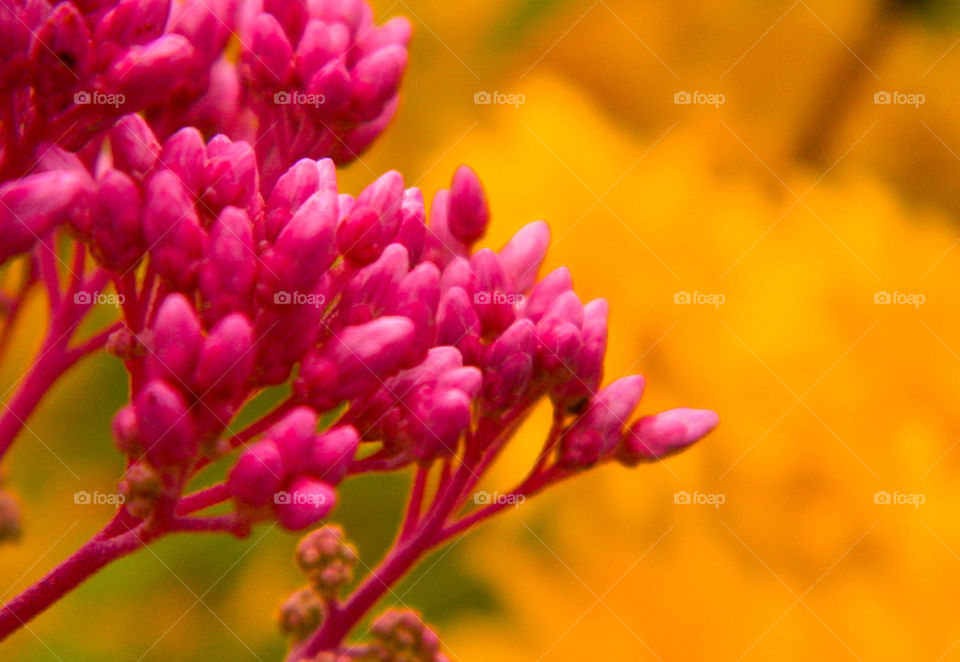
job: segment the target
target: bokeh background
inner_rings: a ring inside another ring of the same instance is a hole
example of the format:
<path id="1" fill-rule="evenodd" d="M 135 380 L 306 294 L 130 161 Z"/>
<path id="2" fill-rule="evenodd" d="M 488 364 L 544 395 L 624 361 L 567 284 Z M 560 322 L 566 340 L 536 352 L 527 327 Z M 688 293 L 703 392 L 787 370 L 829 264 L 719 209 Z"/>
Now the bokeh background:
<path id="1" fill-rule="evenodd" d="M 648 376 L 645 412 L 683 405 L 719 410 L 723 424 L 706 441 L 678 458 L 633 470 L 605 467 L 536 498 L 429 558 L 385 601 L 417 607 L 439 629 L 452 659 L 464 662 L 592 660 L 960 660 L 960 323 L 960 112 L 960 8 L 948 2 L 785 0 L 565 0 L 376 0 L 377 16 L 408 15 L 415 29 L 400 115 L 379 143 L 340 177 L 354 193 L 384 170 L 397 169 L 428 193 L 446 184 L 458 163 L 470 163 L 481 174 L 494 210 L 488 244 L 497 247 L 525 222 L 543 218 L 554 228 L 547 268 L 569 264 L 582 299 L 605 295 L 613 305 L 607 379 L 638 371 Z M 290 559 L 296 536 L 263 526 L 244 542 L 217 537 L 171 538 L 110 567 L 5 644 L 2 659 L 31 661 L 278 660 L 286 649 L 271 620 L 277 605 L 301 581 Z M 74 505 L 76 490 L 112 492 L 123 463 L 109 443 L 109 419 L 126 398 L 120 365 L 103 357 L 80 366 L 53 392 L 9 457 L 7 484 L 24 498 L 25 538 L 0 550 L 0 600 L 14 595 L 63 558 L 110 518 L 110 506 Z M 409 476 L 348 482 L 336 515 L 371 566 L 389 545 Z M 509 489 L 539 445 L 547 422 L 543 414 L 530 421 L 488 486 Z M 38 340 L 40 305 L 0 373 L 4 391 L 21 374 Z M 483 92 L 500 99 L 523 103 L 474 103 Z M 675 103 L 676 94 L 717 103 Z M 676 503 L 682 491 L 705 503 Z"/>

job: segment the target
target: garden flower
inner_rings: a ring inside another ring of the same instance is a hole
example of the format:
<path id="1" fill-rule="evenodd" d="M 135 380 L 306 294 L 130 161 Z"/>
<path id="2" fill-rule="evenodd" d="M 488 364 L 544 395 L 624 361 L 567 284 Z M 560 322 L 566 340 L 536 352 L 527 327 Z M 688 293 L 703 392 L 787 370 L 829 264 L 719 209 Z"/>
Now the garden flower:
<path id="1" fill-rule="evenodd" d="M 491 208 L 478 173 L 462 165 L 430 202 L 397 171 L 386 172 L 355 196 L 339 190 L 336 166 L 356 156 L 391 119 L 405 65 L 409 24 L 400 18 L 374 27 L 371 8 L 359 0 L 332 1 L 183 3 L 135 0 L 49 5 L 38 0 L 3 10 L 37 33 L 16 35 L 14 55 L 30 65 L 27 77 L 1 72 L 21 123 L 3 124 L 11 150 L 2 152 L 3 260 L 23 263 L 47 295 L 51 318 L 45 347 L 0 420 L 0 451 L 6 451 L 43 395 L 74 362 L 105 347 L 123 362 L 129 377 L 129 402 L 115 413 L 111 433 L 128 466 L 118 484 L 123 501 L 105 528 L 39 583 L 0 607 L 0 640 L 21 627 L 100 568 L 169 534 L 209 532 L 245 537 L 261 521 L 299 532 L 328 519 L 343 498 L 339 485 L 353 476 L 408 469 L 415 477 L 394 547 L 351 593 L 344 594 L 358 556 L 341 531 L 328 524 L 304 537 L 296 556 L 310 583 L 280 607 L 281 628 L 292 637 L 288 660 L 347 654 L 357 624 L 423 555 L 505 507 L 604 462 L 658 459 L 693 443 L 717 425 L 713 413 L 676 409 L 630 423 L 644 389 L 644 377 L 632 374 L 601 387 L 610 306 L 602 299 L 582 303 L 565 268 L 537 280 L 550 241 L 549 226 L 539 220 L 524 227 L 498 249 L 476 246 L 490 228 Z M 554 417 L 537 458 L 509 498 L 464 512 L 469 497 L 539 402 L 550 402 Z M 445 661 L 439 638 L 413 611 L 393 611 L 375 620 L 372 641 L 356 643 L 363 654 Z M 109 286 L 119 320 L 74 345 L 77 328 Z M 269 388 L 286 393 L 280 403 L 250 423 L 237 424 L 250 402 Z M 197 476 L 212 463 L 225 469 L 225 480 L 196 489 Z M 4 529 L 14 531 L 15 508 L 4 507 Z M 69 266 L 55 252 L 59 241 L 71 247 Z M 226 58 L 232 39 L 237 38 L 239 63 Z M 225 89 L 237 90 L 219 106 L 212 98 Z M 38 173 L 23 159 L 42 154 Z M 225 503 L 217 515 L 202 512 Z"/>

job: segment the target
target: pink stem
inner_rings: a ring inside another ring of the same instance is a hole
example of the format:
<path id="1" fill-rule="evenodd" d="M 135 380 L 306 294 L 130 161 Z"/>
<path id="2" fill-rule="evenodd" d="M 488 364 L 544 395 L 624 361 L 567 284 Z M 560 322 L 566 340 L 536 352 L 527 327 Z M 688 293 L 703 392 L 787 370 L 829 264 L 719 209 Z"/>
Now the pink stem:
<path id="1" fill-rule="evenodd" d="M 226 485 L 221 483 L 198 491 L 182 497 L 177 504 L 175 511 L 177 515 L 186 515 L 223 502 L 232 497 Z"/>
<path id="2" fill-rule="evenodd" d="M 422 463 L 418 465 L 405 517 L 400 534 L 400 540 L 404 540 L 412 534 L 418 524 L 428 477 L 431 465 Z"/>

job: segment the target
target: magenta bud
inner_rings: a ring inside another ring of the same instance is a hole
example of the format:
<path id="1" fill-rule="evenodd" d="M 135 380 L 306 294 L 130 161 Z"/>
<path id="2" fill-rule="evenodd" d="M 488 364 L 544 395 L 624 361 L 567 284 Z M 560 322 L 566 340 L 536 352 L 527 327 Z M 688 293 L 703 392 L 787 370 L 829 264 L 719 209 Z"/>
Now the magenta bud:
<path id="1" fill-rule="evenodd" d="M 370 207 L 362 208 L 355 205 L 351 212 L 338 226 L 336 236 L 336 242 L 338 250 L 348 261 L 357 266 L 363 266 L 375 260 L 380 254 L 384 245 L 384 235 L 380 220 L 380 214 Z"/>
<path id="2" fill-rule="evenodd" d="M 363 16 L 363 10 L 365 3 L 360 0 L 310 0 L 310 14 L 332 24 L 340 23 L 352 33 L 358 28 Z"/>
<path id="3" fill-rule="evenodd" d="M 109 132 L 110 143 L 114 167 L 127 173 L 140 180 L 154 167 L 161 150 L 160 144 L 145 120 L 139 114 L 128 114 L 121 118 Z"/>
<path id="4" fill-rule="evenodd" d="M 401 209 L 404 192 L 403 176 L 397 171 L 388 171 L 363 190 L 357 198 L 355 203 L 357 208 L 369 207 L 378 213 L 383 236 L 391 239 L 395 234 L 400 224 L 402 211 Z"/>
<path id="5" fill-rule="evenodd" d="M 336 485 L 346 476 L 359 444 L 359 436 L 357 431 L 353 426 L 345 425 L 335 427 L 317 436 L 313 443 L 312 457 L 309 468 L 309 473 L 331 485 Z"/>
<path id="6" fill-rule="evenodd" d="M 42 234 L 64 222 L 81 207 L 80 200 L 85 196 L 90 184 L 88 176 L 72 172 L 53 171 L 28 176 L 0 185 L 0 263 L 19 253 L 29 250 Z"/>
<path id="7" fill-rule="evenodd" d="M 327 62 L 336 56 L 332 35 L 327 24 L 321 20 L 311 19 L 307 23 L 297 47 L 296 58 L 296 68 L 301 81 L 309 81 L 315 72 L 322 68 Z"/>
<path id="8" fill-rule="evenodd" d="M 482 374 L 480 370 L 473 366 L 466 366 L 453 369 L 443 373 L 437 381 L 437 388 L 448 388 L 460 390 L 464 393 L 471 399 L 478 397 L 482 387 Z"/>
<path id="9" fill-rule="evenodd" d="M 489 218 L 489 210 L 485 194 L 479 179 L 474 171 L 466 165 L 461 165 L 455 172 L 450 188 L 448 206 L 448 218 L 449 230 L 453 237 L 465 244 L 473 244 L 485 234 Z"/>
<path id="10" fill-rule="evenodd" d="M 406 66 L 408 57 L 406 49 L 400 46 L 393 45 L 382 48 L 360 59 L 351 69 L 352 91 L 352 108 L 361 120 L 370 120 L 376 118 L 381 112 L 385 103 L 395 95 Z"/>
<path id="11" fill-rule="evenodd" d="M 280 278 L 280 284 L 289 291 L 310 292 L 335 259 L 334 241 L 337 215 L 336 196 L 326 192 L 318 192 L 304 202 L 278 236 L 271 260 L 266 262 L 268 270 Z"/>
<path id="12" fill-rule="evenodd" d="M 181 395 L 164 381 L 156 379 L 149 382 L 135 397 L 135 404 L 137 416 L 137 426 L 147 459 L 155 466 L 160 467 L 181 465 L 193 457 L 197 447 L 196 432 L 185 402 Z"/>
<path id="13" fill-rule="evenodd" d="M 219 215 L 211 227 L 209 248 L 201 269 L 199 282 L 202 295 L 209 308 L 204 314 L 204 318 L 210 320 L 218 319 L 232 311 L 242 311 L 248 308 L 257 270 L 253 236 L 253 225 L 244 210 L 227 206 Z"/>
<path id="14" fill-rule="evenodd" d="M 528 320 L 522 319 L 515 322 L 487 348 L 484 373 L 484 395 L 492 410 L 502 409 L 510 403 L 520 401 L 532 377 L 536 343 L 535 326 Z"/>
<path id="15" fill-rule="evenodd" d="M 525 300 L 523 308 L 523 315 L 537 323 L 543 315 L 556 299 L 566 292 L 571 291 L 573 286 L 570 273 L 568 267 L 559 267 L 536 284 L 530 294 Z"/>
<path id="16" fill-rule="evenodd" d="M 141 451 L 136 409 L 133 405 L 126 405 L 115 414 L 112 423 L 112 430 L 116 445 L 119 451 L 127 456 L 138 455 Z"/>
<path id="17" fill-rule="evenodd" d="M 356 47 L 363 53 L 372 53 L 386 46 L 395 45 L 405 47 L 409 44 L 412 28 L 410 22 L 404 17 L 394 17 L 381 26 L 370 29 L 359 36 Z"/>
<path id="18" fill-rule="evenodd" d="M 152 350 L 147 358 L 147 373 L 152 378 L 168 378 L 179 387 L 189 385 L 203 342 L 202 329 L 195 309 L 185 296 L 175 292 L 165 298 L 159 309 L 153 329 L 153 337 Z"/>
<path id="19" fill-rule="evenodd" d="M 437 342 L 442 345 L 452 345 L 461 349 L 467 361 L 472 363 L 481 357 L 465 350 L 467 345 L 472 350 L 474 341 L 479 342 L 481 328 L 478 316 L 466 292 L 461 287 L 453 287 L 442 294 L 438 307 L 437 318 Z"/>
<path id="20" fill-rule="evenodd" d="M 264 507 L 272 502 L 281 485 L 284 471 L 278 447 L 271 441 L 267 440 L 248 446 L 240 456 L 228 476 L 227 484 L 231 494 L 241 504 L 254 508 Z"/>
<path id="21" fill-rule="evenodd" d="M 425 429 L 418 439 L 412 439 L 411 451 L 421 459 L 455 454 L 460 436 L 471 425 L 472 413 L 472 401 L 466 393 L 457 389 L 437 389 L 429 396 L 423 407 L 418 407 L 417 417 L 422 423 Z"/>
<path id="22" fill-rule="evenodd" d="M 715 428 L 719 422 L 718 415 L 714 411 L 685 408 L 677 408 L 641 418 L 632 425 L 625 434 L 618 450 L 618 459 L 625 465 L 632 466 L 644 461 L 650 461 L 663 458 L 681 451 L 705 436 Z"/>
<path id="23" fill-rule="evenodd" d="M 309 112 L 323 118 L 334 116 L 342 111 L 350 99 L 351 85 L 350 76 L 341 60 L 337 59 L 331 61 L 320 69 L 308 79 L 305 90 L 307 94 L 314 95 L 323 100 L 321 104 L 309 107 Z"/>
<path id="24" fill-rule="evenodd" d="M 332 509 L 335 504 L 336 494 L 333 488 L 325 482 L 306 476 L 302 476 L 295 479 L 289 486 L 288 490 L 278 492 L 274 499 L 274 507 L 280 523 L 289 530 L 301 530 L 323 519 Z"/>
<path id="25" fill-rule="evenodd" d="M 253 23 L 249 54 L 244 53 L 245 58 L 251 69 L 256 84 L 271 91 L 289 82 L 293 69 L 293 52 L 289 41 L 282 27 L 275 17 L 268 13 L 261 13 Z"/>
<path id="26" fill-rule="evenodd" d="M 170 10 L 170 0 L 122 0 L 99 21 L 95 35 L 95 42 L 99 44 L 110 42 L 125 46 L 145 44 L 162 36 Z"/>
<path id="27" fill-rule="evenodd" d="M 204 182 L 203 199 L 217 211 L 228 204 L 244 208 L 259 189 L 259 184 L 256 155 L 251 146 L 245 142 L 232 142 L 226 136 L 218 135 L 211 140 L 207 147 L 208 159 L 204 169 Z"/>
<path id="28" fill-rule="evenodd" d="M 607 339 L 607 322 L 609 306 L 605 299 L 596 299 L 586 304 L 583 309 L 584 319 L 581 331 L 583 345 L 578 362 L 576 375 L 566 383 L 559 386 L 554 393 L 554 397 L 560 406 L 574 410 L 599 387 L 603 377 L 603 363 L 606 351 Z"/>
<path id="29" fill-rule="evenodd" d="M 220 320 L 213 328 L 204 343 L 197 366 L 195 377 L 195 386 L 201 397 L 209 393 L 229 395 L 242 390 L 252 371 L 254 355 L 253 349 L 253 331 L 251 323 L 243 314 L 233 313 Z"/>
<path id="30" fill-rule="evenodd" d="M 475 252 L 470 261 L 471 271 L 477 276 L 477 288 L 473 296 L 474 307 L 483 326 L 484 334 L 498 334 L 508 327 L 516 317 L 516 308 L 523 299 L 515 294 L 513 284 L 496 253 L 489 249 L 485 248 Z"/>
<path id="31" fill-rule="evenodd" d="M 618 379 L 604 388 L 591 399 L 588 409 L 564 434 L 560 443 L 560 462 L 565 466 L 572 468 L 581 468 L 593 465 L 615 449 L 630 416 L 639 403 L 643 393 L 645 382 L 643 376 L 635 375 Z"/>
<path id="32" fill-rule="evenodd" d="M 143 46 L 133 46 L 112 66 L 107 74 L 107 79 L 110 89 L 123 96 L 123 108 L 133 110 L 156 103 L 160 96 L 166 94 L 180 83 L 183 71 L 187 71 L 193 54 L 193 49 L 190 43 L 185 37 L 175 34 L 167 34 Z"/>
<path id="33" fill-rule="evenodd" d="M 277 181 L 267 200 L 267 206 L 266 237 L 269 242 L 274 242 L 277 236 L 292 216 L 306 200 L 316 192 L 319 184 L 319 174 L 317 162 L 307 159 L 301 159 L 288 169 Z"/>
<path id="34" fill-rule="evenodd" d="M 165 141 L 159 159 L 163 166 L 173 172 L 179 179 L 184 188 L 193 195 L 199 194 L 204 183 L 204 170 L 207 157 L 206 147 L 201 133 L 195 127 L 187 127 L 175 133 Z"/>
<path id="35" fill-rule="evenodd" d="M 292 474 L 305 471 L 310 465 L 312 448 L 316 433 L 318 418 L 314 410 L 305 406 L 300 406 L 295 408 L 269 429 L 264 436 L 276 444 L 280 452 L 285 471 Z"/>
<path id="36" fill-rule="evenodd" d="M 73 3 L 61 2 L 55 7 L 39 30 L 34 31 L 31 47 L 31 71 L 40 102 L 46 102 L 50 99 L 58 99 L 74 89 L 78 81 L 86 79 L 92 62 L 91 36 L 85 20 Z M 20 13 L 15 4 L 14 11 Z"/>
<path id="37" fill-rule="evenodd" d="M 550 228 L 544 221 L 536 221 L 521 228 L 499 252 L 500 258 L 507 272 L 515 284 L 516 289 L 521 292 L 528 292 L 535 283 L 541 265 L 545 257 L 550 239 Z"/>
<path id="38" fill-rule="evenodd" d="M 542 322 L 536 326 L 540 343 L 538 350 L 538 362 L 544 371 L 565 377 L 578 372 L 580 357 L 583 347 L 583 339 L 580 329 L 575 325 L 569 322 L 564 322 L 543 326 Z"/>
<path id="39" fill-rule="evenodd" d="M 173 14 L 169 22 L 168 31 L 185 36 L 193 46 L 195 53 L 203 63 L 211 63 L 220 57 L 230 35 L 234 0 L 184 0 L 174 5 Z"/>
<path id="40" fill-rule="evenodd" d="M 403 244 L 408 250 L 410 257 L 411 265 L 419 262 L 423 250 L 426 232 L 425 219 L 425 210 L 422 192 L 417 188 L 411 188 L 404 191 L 401 206 L 401 218 L 400 225 L 393 241 Z"/>
<path id="41" fill-rule="evenodd" d="M 341 298 L 340 308 L 343 312 L 345 323 L 349 325 L 363 324 L 378 316 L 388 309 L 394 301 L 399 300 L 398 291 L 408 272 L 409 260 L 407 250 L 401 244 L 390 244 L 375 262 L 359 270 L 347 285 Z"/>
<path id="42" fill-rule="evenodd" d="M 95 206 L 91 218 L 92 251 L 97 260 L 109 268 L 122 273 L 132 268 L 142 257 L 145 252 L 141 230 L 142 199 L 140 189 L 129 176 L 118 170 L 110 169 L 98 182 Z"/>

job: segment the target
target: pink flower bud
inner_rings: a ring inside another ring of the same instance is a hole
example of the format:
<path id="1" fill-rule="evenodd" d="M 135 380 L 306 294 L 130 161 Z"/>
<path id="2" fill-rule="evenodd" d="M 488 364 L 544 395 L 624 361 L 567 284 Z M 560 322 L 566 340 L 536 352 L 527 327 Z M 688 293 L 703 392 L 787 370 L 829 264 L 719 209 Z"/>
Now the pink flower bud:
<path id="1" fill-rule="evenodd" d="M 295 479 L 289 486 L 287 493 L 278 491 L 274 507 L 280 523 L 286 528 L 294 531 L 301 530 L 323 519 L 332 509 L 335 504 L 336 494 L 333 488 L 325 482 L 306 476 L 302 476 Z"/>
<path id="2" fill-rule="evenodd" d="M 145 44 L 162 36 L 170 10 L 170 0 L 121 0 L 100 20 L 95 33 L 95 41 L 99 44 L 111 42 L 124 46 Z"/>
<path id="3" fill-rule="evenodd" d="M 177 86 L 183 71 L 187 69 L 194 51 L 190 43 L 185 37 L 175 34 L 167 34 L 144 46 L 134 46 L 110 68 L 107 74 L 108 88 L 125 97 L 123 107 L 128 110 L 132 110 L 153 104 L 162 96 Z"/>
<path id="4" fill-rule="evenodd" d="M 482 374 L 480 370 L 473 366 L 466 366 L 449 370 L 443 373 L 437 381 L 437 389 L 451 388 L 459 390 L 463 392 L 471 399 L 478 397 L 480 393 L 482 385 Z"/>
<path id="5" fill-rule="evenodd" d="M 204 169 L 204 179 L 205 189 L 202 193 L 203 198 L 215 211 L 227 205 L 246 207 L 259 190 L 259 183 L 256 156 L 250 145 L 245 142 L 233 142 L 221 134 L 211 140 L 207 147 L 208 160 Z"/>
<path id="6" fill-rule="evenodd" d="M 139 114 L 128 114 L 121 118 L 109 132 L 109 136 L 114 166 L 135 178 L 142 179 L 154 166 L 161 151 L 161 147 L 157 139 L 147 123 Z"/>
<path id="7" fill-rule="evenodd" d="M 352 91 L 352 109 L 361 120 L 371 120 L 379 115 L 384 104 L 395 95 L 406 67 L 408 56 L 405 47 L 392 45 L 380 49 L 360 59 L 351 69 Z"/>
<path id="8" fill-rule="evenodd" d="M 376 211 L 379 216 L 382 233 L 385 238 L 393 238 L 400 224 L 401 218 L 401 210 L 404 188 L 402 175 L 396 171 L 390 171 L 381 176 L 373 183 L 365 188 L 356 199 L 356 208 L 363 208 L 368 207 Z"/>
<path id="9" fill-rule="evenodd" d="M 396 45 L 405 47 L 409 44 L 412 28 L 410 21 L 403 17 L 393 17 L 383 25 L 366 31 L 358 37 L 356 48 L 364 54 L 371 53 L 390 45 Z"/>
<path id="10" fill-rule="evenodd" d="M 482 324 L 484 335 L 501 333 L 516 319 L 515 308 L 518 300 L 514 292 L 514 286 L 496 253 L 487 248 L 475 252 L 470 261 L 471 269 L 478 279 L 477 289 L 473 299 L 474 307 Z"/>
<path id="11" fill-rule="evenodd" d="M 271 441 L 267 440 L 248 446 L 241 455 L 229 474 L 227 484 L 231 494 L 241 504 L 254 508 L 260 508 L 273 502 L 274 496 L 280 488 L 284 472 L 280 454 L 276 445 Z"/>
<path id="12" fill-rule="evenodd" d="M 464 356 L 465 361 L 472 364 L 478 364 L 482 356 L 483 347 L 480 343 L 480 322 L 473 305 L 465 291 L 459 287 L 453 287 L 445 292 L 442 296 L 438 307 L 437 318 L 437 344 L 456 346 Z"/>
<path id="13" fill-rule="evenodd" d="M 195 428 L 182 396 L 164 381 L 156 379 L 150 382 L 134 397 L 137 416 L 137 426 L 147 459 L 156 467 L 176 466 L 183 464 L 195 455 L 197 444 Z"/>
<path id="14" fill-rule="evenodd" d="M 147 358 L 147 373 L 152 379 L 168 379 L 179 387 L 184 388 L 191 383 L 194 369 L 203 344 L 202 330 L 194 307 L 182 294 L 177 293 L 166 296 L 159 309 L 153 329 L 154 336 L 151 351 Z"/>
<path id="15" fill-rule="evenodd" d="M 92 65 L 91 35 L 84 19 L 72 2 L 62 2 L 49 14 L 44 25 L 34 33 L 30 53 L 32 80 L 41 103 L 61 106 L 58 102 L 70 96 L 78 81 L 86 78 Z"/>
<path id="16" fill-rule="evenodd" d="M 234 0 L 184 0 L 174 4 L 173 13 L 170 19 L 168 31 L 185 36 L 192 44 L 196 56 L 204 63 L 210 63 L 219 58 L 230 35 Z"/>
<path id="17" fill-rule="evenodd" d="M 645 381 L 642 376 L 635 375 L 618 379 L 603 389 L 592 398 L 588 409 L 564 434 L 560 443 L 560 462 L 565 466 L 572 468 L 581 468 L 593 465 L 616 448 L 628 419 L 639 403 L 643 393 Z"/>
<path id="18" fill-rule="evenodd" d="M 244 311 L 248 309 L 257 268 L 253 242 L 252 223 L 245 212 L 234 207 L 227 207 L 220 214 L 211 227 L 209 250 L 201 268 L 199 281 L 201 294 L 210 308 L 204 311 L 204 319 L 216 320 L 233 311 Z"/>
<path id="19" fill-rule="evenodd" d="M 419 418 L 426 424 L 427 432 L 411 446 L 414 454 L 421 459 L 452 454 L 456 452 L 458 440 L 471 423 L 472 413 L 472 402 L 470 397 L 459 389 L 436 389 L 430 396 L 425 407 L 421 408 Z"/>
<path id="20" fill-rule="evenodd" d="M 390 244 L 375 262 L 359 270 L 347 285 L 341 298 L 340 309 L 346 324 L 353 325 L 365 323 L 379 316 L 391 306 L 392 301 L 396 299 L 398 290 L 408 272 L 409 264 L 408 252 L 401 244 Z"/>
<path id="21" fill-rule="evenodd" d="M 319 184 L 319 172 L 317 162 L 310 159 L 301 159 L 288 169 L 278 180 L 270 194 L 267 203 L 266 237 L 269 242 L 273 243 L 279 233 L 302 204 L 316 192 Z"/>
<path id="22" fill-rule="evenodd" d="M 625 434 L 618 449 L 618 459 L 625 465 L 632 466 L 644 461 L 660 459 L 681 451 L 705 436 L 716 427 L 719 421 L 718 415 L 714 411 L 683 408 L 677 408 L 641 418 L 634 423 Z"/>
<path id="23" fill-rule="evenodd" d="M 254 354 L 252 350 L 254 337 L 251 323 L 243 314 L 235 313 L 222 318 L 214 327 L 204 342 L 197 365 L 194 381 L 195 387 L 201 396 L 210 393 L 230 397 L 233 393 L 242 392 L 251 373 Z"/>
<path id="24" fill-rule="evenodd" d="M 279 276 L 282 289 L 289 291 L 311 292 L 320 278 L 332 264 L 335 257 L 334 241 L 337 209 L 335 196 L 329 193 L 319 192 L 309 198 L 297 211 L 278 236 L 271 259 L 264 261 L 270 273 Z"/>
<path id="25" fill-rule="evenodd" d="M 379 214 L 374 208 L 354 206 L 353 210 L 339 225 L 337 229 L 337 247 L 340 253 L 355 266 L 362 266 L 368 264 L 376 259 L 383 249 L 385 238 Z"/>
<path id="26" fill-rule="evenodd" d="M 534 356 L 536 349 L 536 339 L 534 325 L 528 320 L 523 319 L 515 322 L 487 348 L 484 375 L 484 396 L 491 409 L 498 410 L 522 400 L 533 373 Z"/>
<path id="27" fill-rule="evenodd" d="M 359 444 L 359 436 L 357 430 L 349 425 L 335 427 L 317 436 L 313 442 L 312 456 L 309 466 L 309 473 L 331 485 L 336 485 L 346 476 Z"/>
<path id="28" fill-rule="evenodd" d="M 404 191 L 401 206 L 401 221 L 394 240 L 407 248 L 410 257 L 411 265 L 419 262 L 423 249 L 426 231 L 424 202 L 422 192 L 417 188 L 411 188 Z"/>
<path id="29" fill-rule="evenodd" d="M 316 107 L 309 107 L 310 115 L 317 118 L 328 118 L 333 117 L 342 112 L 349 102 L 351 90 L 350 76 L 340 58 L 329 62 L 318 70 L 309 78 L 305 89 L 307 94 L 322 96 L 323 102 Z"/>
<path id="30" fill-rule="evenodd" d="M 69 214 L 75 213 L 90 185 L 88 177 L 72 172 L 54 171 L 27 176 L 0 186 L 0 236 L 4 237 L 0 245 L 0 263 L 19 253 L 29 250 L 41 235 L 67 220 Z"/>
<path id="31" fill-rule="evenodd" d="M 403 365 L 410 344 L 415 334 L 415 327 L 408 318 L 397 316 L 385 316 L 362 325 L 346 327 L 338 332 L 319 353 L 305 360 L 301 370 L 301 382 L 308 391 L 320 397 L 323 403 L 335 403 L 360 396 L 376 388 L 386 377 L 395 372 Z"/>
<path id="32" fill-rule="evenodd" d="M 256 84 L 270 91 L 281 88 L 289 82 L 293 69 L 293 52 L 289 41 L 280 24 L 272 14 L 262 13 L 253 21 L 249 53 L 244 53 L 245 59 L 252 72 Z"/>
<path id="33" fill-rule="evenodd" d="M 536 281 L 539 269 L 544 259 L 550 240 L 550 232 L 549 227 L 544 221 L 536 221 L 521 228 L 499 252 L 499 256 L 508 274 L 515 284 L 517 291 L 526 292 L 532 288 Z"/>
<path id="34" fill-rule="evenodd" d="M 120 452 L 127 456 L 139 455 L 142 451 L 137 423 L 137 415 L 135 407 L 131 405 L 126 405 L 115 414 L 112 423 L 113 436 L 117 447 Z"/>
<path id="35" fill-rule="evenodd" d="M 296 67 L 300 80 L 308 81 L 312 78 L 314 73 L 320 69 L 337 55 L 333 43 L 333 38 L 327 24 L 321 20 L 311 19 L 307 23 L 297 47 L 296 58 Z"/>
<path id="36" fill-rule="evenodd" d="M 187 127 L 177 132 L 165 141 L 159 159 L 163 166 L 173 172 L 178 178 L 185 189 L 194 196 L 198 196 L 204 184 L 205 174 L 204 169 L 207 155 L 203 137 L 197 129 L 192 127 Z"/>
<path id="37" fill-rule="evenodd" d="M 603 377 L 603 363 L 606 351 L 607 339 L 607 321 L 609 306 L 605 299 L 596 299 L 585 305 L 583 309 L 584 319 L 581 331 L 582 347 L 577 365 L 577 375 L 555 389 L 554 397 L 559 406 L 574 411 L 599 387 Z"/>
<path id="38" fill-rule="evenodd" d="M 523 315 L 537 323 L 543 315 L 556 299 L 566 292 L 571 291 L 573 286 L 570 273 L 568 267 L 559 267 L 535 285 L 529 296 L 525 300 L 523 308 Z"/>
<path id="39" fill-rule="evenodd" d="M 318 422 L 317 414 L 312 408 L 301 406 L 294 409 L 268 430 L 265 437 L 273 441 L 279 450 L 285 471 L 292 474 L 305 471 L 310 465 L 312 458 L 312 450 Z"/>
<path id="40" fill-rule="evenodd" d="M 472 244 L 484 235 L 489 221 L 489 210 L 484 192 L 476 173 L 469 166 L 461 165 L 456 171 L 452 181 L 449 195 L 448 218 L 449 229 L 452 236 L 465 244 Z"/>
<path id="41" fill-rule="evenodd" d="M 580 329 L 575 325 L 569 322 L 563 322 L 545 325 L 541 322 L 537 327 L 537 331 L 540 342 L 538 349 L 538 363 L 543 370 L 552 375 L 558 375 L 562 378 L 577 374 L 581 354 L 583 347 L 583 339 Z"/>
<path id="42" fill-rule="evenodd" d="M 118 170 L 110 169 L 98 183 L 95 205 L 91 218 L 92 253 L 99 262 L 109 268 L 122 273 L 132 268 L 142 257 L 146 250 L 143 243 L 141 218 L 142 210 L 142 201 L 140 189 L 129 176 Z"/>

